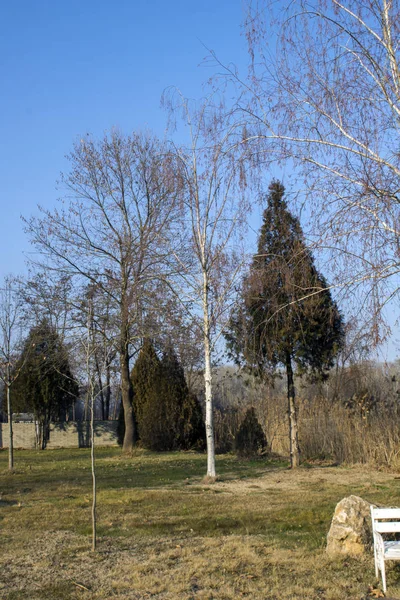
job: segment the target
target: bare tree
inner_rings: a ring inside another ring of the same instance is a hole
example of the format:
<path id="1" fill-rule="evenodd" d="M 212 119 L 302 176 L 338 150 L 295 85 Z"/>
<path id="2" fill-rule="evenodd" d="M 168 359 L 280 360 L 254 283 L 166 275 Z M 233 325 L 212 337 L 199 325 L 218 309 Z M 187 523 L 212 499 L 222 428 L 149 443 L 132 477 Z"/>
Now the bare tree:
<path id="1" fill-rule="evenodd" d="M 66 194 L 61 209 L 52 211 L 42 210 L 42 217 L 25 220 L 28 233 L 41 256 L 40 260 L 52 268 L 92 284 L 108 299 L 118 326 L 118 337 L 116 344 L 120 364 L 122 396 L 125 420 L 124 452 L 131 452 L 136 440 L 136 426 L 132 406 L 133 390 L 129 374 L 132 343 L 141 337 L 142 313 L 147 300 L 146 295 L 152 281 L 160 275 L 166 250 L 166 240 L 173 218 L 177 185 L 171 156 L 157 139 L 149 135 L 134 134 L 126 136 L 114 131 L 98 142 L 87 137 L 76 144 L 69 158 L 71 170 L 60 179 Z"/>
<path id="2" fill-rule="evenodd" d="M 240 81 L 235 71 L 228 72 L 242 88 L 235 110 L 246 124 L 248 139 L 255 143 L 255 151 L 263 164 L 288 162 L 297 172 L 299 189 L 304 190 L 312 208 L 311 219 L 319 224 L 315 231 L 318 244 L 332 250 L 330 266 L 337 260 L 338 282 L 343 286 L 351 282 L 353 291 L 358 286 L 357 305 L 363 304 L 373 312 L 375 331 L 379 342 L 379 324 L 383 306 L 399 293 L 400 156 L 398 150 L 400 127 L 400 8 L 398 0 L 297 0 L 280 3 L 250 0 L 246 22 L 246 31 L 251 59 L 250 78 Z"/>
<path id="3" fill-rule="evenodd" d="M 9 470 L 13 470 L 14 466 L 13 431 L 13 418 L 11 397 L 10 390 L 13 383 L 18 376 L 19 372 L 15 367 L 19 354 L 19 345 L 21 338 L 20 334 L 21 332 L 20 326 L 23 302 L 18 287 L 18 281 L 11 276 L 7 276 L 4 281 L 3 286 L 0 290 L 0 378 L 6 391 L 6 398 L 8 418 L 9 434 Z"/>
<path id="4" fill-rule="evenodd" d="M 202 332 L 205 397 L 206 410 L 207 472 L 208 477 L 215 477 L 215 447 L 213 419 L 212 366 L 214 352 L 225 320 L 235 281 L 243 264 L 243 259 L 240 255 L 239 227 L 244 224 L 247 209 L 244 192 L 246 185 L 246 146 L 237 143 L 237 130 L 221 114 L 220 107 L 214 105 L 215 95 L 205 99 L 198 108 L 194 106 L 176 90 L 172 91 L 166 102 L 173 112 L 180 111 L 189 134 L 189 142 L 186 147 L 173 145 L 178 158 L 183 210 L 182 230 L 186 232 L 179 255 L 175 255 L 179 277 L 178 294 L 195 319 L 197 328 Z"/>

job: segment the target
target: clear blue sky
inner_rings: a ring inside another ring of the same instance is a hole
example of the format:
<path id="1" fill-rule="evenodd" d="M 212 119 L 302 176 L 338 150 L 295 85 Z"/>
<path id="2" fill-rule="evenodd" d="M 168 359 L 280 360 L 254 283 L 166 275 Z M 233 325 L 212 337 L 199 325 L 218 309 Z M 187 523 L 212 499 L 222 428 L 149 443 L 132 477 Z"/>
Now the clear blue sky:
<path id="1" fill-rule="evenodd" d="M 37 213 L 37 204 L 50 208 L 55 205 L 58 196 L 56 181 L 60 172 L 69 168 L 65 158 L 75 140 L 87 132 L 97 136 L 115 126 L 126 132 L 139 129 L 150 129 L 160 135 L 164 132 L 167 117 L 160 107 L 161 93 L 170 85 L 178 86 L 186 96 L 200 97 L 204 83 L 217 69 L 203 62 L 208 53 L 207 48 L 213 49 L 224 63 L 236 63 L 244 74 L 248 62 L 245 39 L 241 29 L 245 4 L 243 0 L 204 0 L 197 2 L 178 0 L 163 1 L 115 0 L 69 0 L 23 0 L 19 2 L 3 1 L 0 27 L 0 68 L 1 82 L 0 105 L 0 281 L 6 273 L 22 274 L 26 271 L 24 254 L 30 250 L 20 217 Z M 396 353 L 392 343 L 388 354 L 392 358 Z"/>
<path id="2" fill-rule="evenodd" d="M 60 171 L 67 169 L 65 158 L 75 140 L 88 131 L 96 137 L 114 126 L 126 132 L 138 129 L 150 129 L 162 136 L 165 126 L 166 116 L 160 105 L 161 94 L 167 86 L 177 85 L 186 96 L 200 97 L 204 83 L 214 70 L 202 62 L 208 53 L 204 46 L 215 50 L 224 61 L 240 63 L 244 68 L 247 61 L 245 40 L 241 33 L 243 8 L 241 0 L 163 1 L 115 0 L 72 0 L 68 2 L 43 0 L 13 2 L 6 0 L 2 4 L 0 31 L 0 67 L 2 90 L 0 96 L 0 205 L 0 278 L 8 272 L 21 273 L 25 271 L 23 251 L 30 251 L 19 215 L 29 216 L 36 213 L 38 204 L 48 207 L 53 206 L 58 195 L 55 184 Z"/>

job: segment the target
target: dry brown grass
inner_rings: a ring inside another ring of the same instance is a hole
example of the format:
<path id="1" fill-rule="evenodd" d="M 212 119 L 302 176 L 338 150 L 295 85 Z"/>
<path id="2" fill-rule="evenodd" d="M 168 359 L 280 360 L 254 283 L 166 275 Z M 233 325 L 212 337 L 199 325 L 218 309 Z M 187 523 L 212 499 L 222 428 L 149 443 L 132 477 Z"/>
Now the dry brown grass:
<path id="1" fill-rule="evenodd" d="M 225 600 L 248 598 L 259 600 L 359 600 L 365 597 L 369 586 L 375 584 L 372 555 L 351 559 L 345 558 L 329 559 L 324 552 L 325 538 L 336 501 L 351 493 L 385 504 L 400 504 L 399 482 L 393 473 L 372 471 L 364 467 L 346 468 L 319 466 L 291 471 L 279 464 L 262 462 L 246 463 L 231 457 L 221 457 L 217 463 L 221 478 L 210 486 L 201 481 L 206 459 L 202 455 L 180 454 L 155 455 L 144 454 L 122 459 L 117 451 L 100 451 L 98 460 L 100 537 L 97 553 L 90 551 L 90 485 L 87 469 L 89 458 L 83 450 L 74 452 L 17 453 L 17 473 L 0 472 L 0 489 L 3 493 L 0 505 L 0 597 L 6 600 L 87 599 L 124 598 L 128 599 Z M 400 570 L 394 565 L 387 573 L 390 597 L 400 597 Z"/>

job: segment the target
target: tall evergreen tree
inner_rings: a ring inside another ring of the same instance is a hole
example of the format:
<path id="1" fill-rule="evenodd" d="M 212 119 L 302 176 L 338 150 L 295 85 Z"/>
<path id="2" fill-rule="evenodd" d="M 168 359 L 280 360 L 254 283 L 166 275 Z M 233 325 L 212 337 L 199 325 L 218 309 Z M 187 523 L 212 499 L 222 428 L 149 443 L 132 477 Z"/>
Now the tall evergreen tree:
<path id="1" fill-rule="evenodd" d="M 342 318 L 337 306 L 332 298 L 325 279 L 316 269 L 311 253 L 306 245 L 299 220 L 290 213 L 284 195 L 284 186 L 278 181 L 273 181 L 270 186 L 256 253 L 253 258 L 249 272 L 244 278 L 240 301 L 231 318 L 229 329 L 226 336 L 229 350 L 236 359 L 242 361 L 261 375 L 271 368 L 281 365 L 286 369 L 289 422 L 290 454 L 292 468 L 298 466 L 300 452 L 298 438 L 297 411 L 294 381 L 294 366 L 299 374 L 307 372 L 320 377 L 325 376 L 342 344 L 344 335 Z"/>
<path id="2" fill-rule="evenodd" d="M 38 425 L 37 436 L 37 445 L 44 449 L 48 440 L 49 425 L 52 420 L 64 420 L 66 412 L 75 400 L 79 391 L 78 385 L 72 374 L 69 362 L 68 353 L 57 332 L 47 321 L 43 321 L 31 329 L 25 343 L 19 360 L 15 367 L 19 372 L 19 376 L 12 385 L 14 404 L 14 410 L 32 412 Z"/>

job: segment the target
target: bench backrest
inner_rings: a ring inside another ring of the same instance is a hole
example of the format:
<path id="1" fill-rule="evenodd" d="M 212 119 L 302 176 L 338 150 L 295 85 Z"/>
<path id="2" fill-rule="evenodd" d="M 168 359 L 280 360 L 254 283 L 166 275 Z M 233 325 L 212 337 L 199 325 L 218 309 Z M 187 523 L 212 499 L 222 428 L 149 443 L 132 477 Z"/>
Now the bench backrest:
<path id="1" fill-rule="evenodd" d="M 372 525 L 373 531 L 381 533 L 393 533 L 400 532 L 400 508 L 378 508 L 371 506 L 371 511 Z"/>

